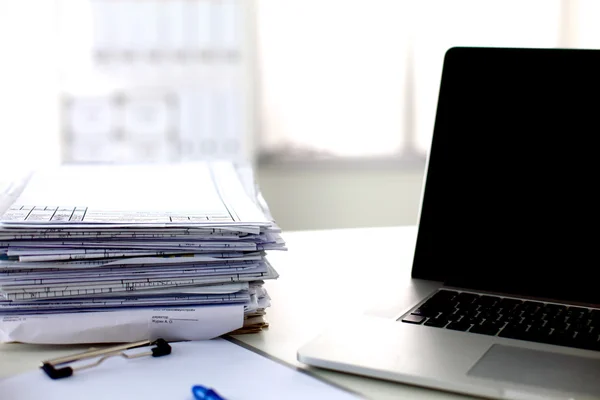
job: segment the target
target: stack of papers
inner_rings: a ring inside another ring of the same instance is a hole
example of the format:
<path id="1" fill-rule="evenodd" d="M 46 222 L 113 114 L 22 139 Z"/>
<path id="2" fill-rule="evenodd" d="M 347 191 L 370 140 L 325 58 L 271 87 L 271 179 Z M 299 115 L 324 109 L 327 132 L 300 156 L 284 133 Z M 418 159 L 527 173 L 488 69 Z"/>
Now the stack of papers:
<path id="1" fill-rule="evenodd" d="M 266 259 L 267 250 L 285 250 L 285 244 L 264 200 L 255 186 L 251 169 L 223 162 L 171 164 L 62 166 L 34 173 L 20 186 L 4 196 L 6 205 L 0 221 L 0 340 L 45 343 L 115 342 L 146 339 L 159 331 L 165 339 L 205 339 L 238 329 L 239 333 L 257 331 L 266 325 L 264 314 L 271 301 L 262 283 L 279 275 Z"/>

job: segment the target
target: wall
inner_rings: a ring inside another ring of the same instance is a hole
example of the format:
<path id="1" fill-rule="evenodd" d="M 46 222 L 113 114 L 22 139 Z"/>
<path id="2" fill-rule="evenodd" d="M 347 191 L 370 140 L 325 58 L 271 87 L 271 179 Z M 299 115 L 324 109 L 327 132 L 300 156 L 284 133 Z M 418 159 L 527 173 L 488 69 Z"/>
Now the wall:
<path id="1" fill-rule="evenodd" d="M 411 225 L 417 222 L 423 175 L 421 169 L 381 168 L 340 167 L 261 166 L 257 167 L 257 180 L 276 220 L 284 231 L 318 229 L 380 226 Z"/>

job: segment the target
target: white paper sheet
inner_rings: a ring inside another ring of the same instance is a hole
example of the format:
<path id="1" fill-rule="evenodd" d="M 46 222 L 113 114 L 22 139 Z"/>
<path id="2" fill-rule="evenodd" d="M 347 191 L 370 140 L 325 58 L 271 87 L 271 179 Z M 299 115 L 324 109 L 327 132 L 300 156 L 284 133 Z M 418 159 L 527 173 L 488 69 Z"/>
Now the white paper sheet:
<path id="1" fill-rule="evenodd" d="M 85 313 L 54 314 L 26 316 L 0 316 L 0 342 L 19 342 L 41 344 L 65 344 L 129 342 L 150 339 L 162 338 L 166 340 L 202 340 L 216 337 L 242 327 L 244 311 L 244 305 L 222 305 L 190 308 L 161 308 Z"/>
<path id="2" fill-rule="evenodd" d="M 108 259 L 96 260 L 67 261 L 51 262 L 33 262 L 25 264 L 17 261 L 12 261 L 0 260 L 0 273 L 8 271 L 31 271 L 38 273 L 42 270 L 53 271 L 66 270 L 75 271 L 85 271 L 86 269 L 107 268 L 114 268 L 151 267 L 173 265 L 179 265 L 183 266 L 204 263 L 210 264 L 215 263 L 243 261 L 258 261 L 263 259 L 264 253 L 253 253 L 229 252 L 231 253 L 180 254 L 167 256 L 147 257 L 141 257 L 112 260 Z"/>
<path id="3" fill-rule="evenodd" d="M 121 240 L 117 241 L 80 241 L 70 240 L 66 241 L 62 240 L 46 240 L 38 242 L 30 241 L 19 241 L 3 242 L 2 245 L 9 248 L 13 247 L 23 249 L 28 248 L 37 249 L 66 247 L 64 248 L 79 248 L 118 249 L 122 248 L 131 249 L 181 249 L 222 248 L 228 249 L 232 248 L 246 251 L 255 249 L 256 244 L 248 242 L 243 242 L 236 238 L 235 240 L 220 241 L 214 240 L 198 240 L 190 241 L 184 240 L 156 241 L 152 240 L 134 241 Z"/>
<path id="4" fill-rule="evenodd" d="M 231 162 L 199 163 L 84 166 L 62 166 L 36 172 L 31 178 L 23 191 L 1 219 L 3 223 L 16 224 L 50 224 L 60 226 L 83 224 L 109 223 L 118 226 L 139 222 L 147 226 L 167 226 L 185 223 L 211 226 L 211 224 L 270 225 L 268 220 L 245 191 Z"/>
<path id="5" fill-rule="evenodd" d="M 137 399 L 152 400 L 177 399 L 192 400 L 191 386 L 198 384 L 213 388 L 226 399 L 245 400 L 304 400 L 313 399 L 344 400 L 357 399 L 358 397 L 299 371 L 222 339 L 207 341 L 172 343 L 172 354 L 158 358 L 144 357 L 130 360 L 115 358 L 106 361 L 96 367 L 76 373 L 71 377 L 56 381 L 51 380 L 40 370 L 34 371 L 0 381 L 0 393 L 7 399 L 32 400 L 53 400 L 76 399 L 96 400 L 117 399 Z"/>
<path id="6" fill-rule="evenodd" d="M 111 251 L 100 249 L 48 249 L 41 254 L 33 255 L 28 255 L 18 256 L 21 263 L 52 261 L 69 261 L 95 259 L 101 258 L 105 259 L 129 257 L 142 256 L 166 256 L 176 254 L 189 254 L 188 250 L 149 251 L 129 250 L 125 249 L 117 251 Z M 66 254 L 62 254 L 68 251 L 70 251 Z M 25 266 L 28 264 L 22 264 Z"/>
<path id="7" fill-rule="evenodd" d="M 107 236 L 125 234 L 160 234 L 164 233 L 164 229 L 159 227 L 151 227 L 132 225 L 125 227 L 114 228 L 110 226 L 93 225 L 92 227 L 82 227 L 81 225 L 64 227 L 59 227 L 55 225 L 35 228 L 36 224 L 24 226 L 2 226 L 0 233 L 0 238 L 6 236 L 10 239 L 20 238 L 19 236 L 26 235 L 31 238 L 31 235 L 40 236 L 52 235 L 65 236 L 87 236 L 94 235 Z M 176 227 L 170 226 L 169 233 L 197 235 L 244 234 L 258 234 L 262 231 L 260 226 L 244 226 L 235 224 L 235 226 L 208 227 L 202 226 L 187 226 Z M 1 193 L 0 198 L 5 203 L 0 202 L 0 204 L 11 203 L 5 205 L 5 208 L 0 208 L 0 214 L 3 214 L 16 199 L 17 195 L 11 200 L 6 200 Z"/>
<path id="8" fill-rule="evenodd" d="M 105 267 L 82 269 L 69 269 L 49 270 L 45 269 L 37 270 L 15 270 L 8 272 L 0 268 L 0 286 L 11 284 L 41 284 L 54 282 L 58 279 L 65 283 L 79 281 L 119 279 L 124 279 L 140 277 L 157 277 L 194 275 L 208 275 L 232 271 L 247 271 L 256 267 L 261 263 L 254 261 L 239 261 L 234 263 L 227 262 L 198 264 L 179 264 L 159 265 L 150 267 L 146 266 L 114 267 Z"/>
<path id="9" fill-rule="evenodd" d="M 24 288 L 12 289 L 8 286 L 0 288 L 3 298 L 10 300 L 22 300 L 49 299 L 70 296 L 89 296 L 120 292 L 133 295 L 143 293 L 143 291 L 159 288 L 181 287 L 199 285 L 208 285 L 235 282 L 244 282 L 278 278 L 278 273 L 267 263 L 263 263 L 264 269 L 258 269 L 246 272 L 232 272 L 228 274 L 209 276 L 202 276 L 183 278 L 154 278 L 133 280 L 93 282 L 89 283 L 57 284 L 46 284 Z"/>
<path id="10" fill-rule="evenodd" d="M 43 301 L 14 303 L 0 302 L 0 313 L 6 316 L 15 315 L 24 315 L 60 313 L 77 313 L 95 311 L 115 311 L 121 309 L 129 309 L 143 307 L 196 307 L 212 305 L 242 304 L 253 307 L 258 300 L 246 291 L 228 294 L 195 294 L 191 295 L 179 294 L 137 297 L 112 297 L 75 299 L 77 300 L 63 299 L 59 301 Z"/>
<path id="11" fill-rule="evenodd" d="M 70 231 L 59 229 L 50 229 L 46 231 L 24 229 L 21 231 L 17 231 L 4 228 L 0 232 L 0 240 L 27 240 L 32 238 L 49 240 L 54 239 L 88 239 L 92 238 L 99 239 L 144 239 L 151 238 L 163 240 L 174 239 L 211 240 L 215 239 L 224 240 L 234 240 L 245 236 L 245 233 L 231 232 L 220 232 L 213 228 L 209 230 L 203 231 L 192 232 L 181 229 L 176 229 L 165 232 L 161 230 L 140 230 L 100 231 L 96 230 L 78 231 Z"/>
<path id="12" fill-rule="evenodd" d="M 222 264 L 214 266 L 208 265 L 189 266 L 181 268 L 163 268 L 159 267 L 151 268 L 144 267 L 140 268 L 113 268 L 111 272 L 105 269 L 91 270 L 86 270 L 82 273 L 70 273 L 66 274 L 62 271 L 31 275 L 27 277 L 4 276 L 0 273 L 0 290 L 21 288 L 36 287 L 43 285 L 70 284 L 77 284 L 83 282 L 96 283 L 100 285 L 105 281 L 112 281 L 119 280 L 123 282 L 136 282 L 141 278 L 177 278 L 222 275 L 229 275 L 236 273 L 267 272 L 267 268 L 264 263 L 248 261 L 236 263 Z"/>

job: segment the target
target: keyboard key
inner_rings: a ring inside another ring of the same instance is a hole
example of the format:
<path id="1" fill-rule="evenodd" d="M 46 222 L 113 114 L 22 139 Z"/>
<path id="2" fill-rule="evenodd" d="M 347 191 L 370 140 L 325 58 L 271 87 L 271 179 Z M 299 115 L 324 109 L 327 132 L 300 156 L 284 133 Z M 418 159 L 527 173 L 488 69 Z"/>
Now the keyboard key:
<path id="1" fill-rule="evenodd" d="M 498 303 L 500 302 L 500 298 L 496 296 L 481 295 L 478 301 L 478 303 L 481 305 L 489 308 L 493 307 Z"/>
<path id="2" fill-rule="evenodd" d="M 434 294 L 430 299 L 429 301 L 446 301 L 454 299 L 458 294 L 459 293 L 455 291 L 445 290 L 440 290 Z"/>
<path id="3" fill-rule="evenodd" d="M 447 329 L 455 330 L 460 331 L 467 331 L 471 326 L 472 325 L 468 322 L 464 321 L 454 321 L 447 325 L 446 328 Z"/>
<path id="4" fill-rule="evenodd" d="M 435 293 L 431 298 L 426 301 L 424 305 L 436 309 L 446 309 L 452 306 L 456 303 L 456 299 L 457 293 L 449 291 L 443 290 Z"/>
<path id="5" fill-rule="evenodd" d="M 412 314 L 403 318 L 402 321 L 403 322 L 415 324 L 421 324 L 426 318 L 422 316 L 416 315 L 412 315 Z"/>
<path id="6" fill-rule="evenodd" d="M 437 327 L 439 328 L 443 327 L 447 325 L 449 321 L 447 319 L 443 318 L 430 318 L 423 324 L 426 326 Z"/>
<path id="7" fill-rule="evenodd" d="M 600 335 L 599 337 L 597 330 L 596 332 L 589 334 L 585 341 L 582 341 L 584 348 L 589 350 L 600 351 Z M 578 343 L 577 340 L 576 343 Z"/>
<path id="8" fill-rule="evenodd" d="M 455 310 L 454 312 L 444 316 L 444 317 L 450 321 L 457 321 L 463 318 L 464 316 L 464 314 L 459 310 Z"/>
<path id="9" fill-rule="evenodd" d="M 500 301 L 499 306 L 502 308 L 506 310 L 507 309 L 513 309 L 514 307 L 523 303 L 521 300 L 514 299 L 508 298 L 504 298 Z"/>
<path id="10" fill-rule="evenodd" d="M 449 291 L 445 290 L 442 290 L 437 292 L 429 299 L 423 304 L 419 308 L 417 312 L 419 315 L 423 315 L 429 317 L 435 317 L 438 313 L 450 311 L 454 309 L 454 305 L 457 303 L 454 299 L 456 296 L 456 292 Z"/>
<path id="11" fill-rule="evenodd" d="M 589 320 L 585 320 L 579 319 L 571 320 L 570 318 L 568 319 L 569 325 L 569 329 L 578 332 L 589 331 L 590 327 L 589 326 Z"/>
<path id="12" fill-rule="evenodd" d="M 457 297 L 458 302 L 462 304 L 471 304 L 478 300 L 480 296 L 472 293 L 462 292 Z"/>
<path id="13" fill-rule="evenodd" d="M 570 317 L 571 318 L 585 318 L 587 319 L 590 312 L 589 310 L 581 307 L 569 307 L 566 312 L 566 315 Z"/>
<path id="14" fill-rule="evenodd" d="M 579 348 L 592 350 L 596 350 L 595 346 L 598 344 L 598 333 L 593 331 L 587 330 L 589 331 L 578 332 L 574 339 L 573 346 Z M 600 349 L 600 347 L 597 348 Z"/>
<path id="15" fill-rule="evenodd" d="M 550 335 L 552 329 L 548 327 L 544 326 L 530 326 L 529 331 L 528 329 L 527 334 L 528 340 L 544 343 Z"/>
<path id="16" fill-rule="evenodd" d="M 546 314 L 549 315 L 558 315 L 564 313 L 566 310 L 566 306 L 554 304 L 546 304 L 542 309 L 541 311 Z"/>
<path id="17" fill-rule="evenodd" d="M 551 328 L 553 328 L 557 330 L 562 330 L 566 328 L 568 324 L 567 322 L 567 318 L 563 317 L 554 317 L 556 318 L 551 318 L 547 319 L 548 322 L 547 326 Z"/>
<path id="18" fill-rule="evenodd" d="M 490 335 L 496 335 L 500 330 L 504 324 L 498 322 L 492 321 L 490 322 L 485 322 L 481 324 L 477 324 L 473 325 L 469 332 L 477 333 L 481 334 Z"/>
<path id="19" fill-rule="evenodd" d="M 527 313 L 532 315 L 536 313 L 543 305 L 543 303 L 539 302 L 527 301 L 523 303 L 521 307 L 524 313 Z"/>
<path id="20" fill-rule="evenodd" d="M 510 314 L 512 313 L 508 313 L 506 314 L 502 314 L 498 321 L 502 322 L 506 322 L 511 323 L 520 322 L 522 319 L 521 315 L 516 313 Z"/>
<path id="21" fill-rule="evenodd" d="M 538 328 L 546 326 L 548 323 L 548 321 L 544 319 L 537 317 L 533 317 L 532 319 L 528 321 L 528 323 L 531 327 L 536 328 Z"/>
<path id="22" fill-rule="evenodd" d="M 575 342 L 574 338 L 575 336 L 575 332 L 567 330 L 554 330 L 548 337 L 549 340 L 548 343 L 557 345 L 566 346 L 572 346 Z"/>
<path id="23" fill-rule="evenodd" d="M 461 307 L 460 309 L 466 316 L 470 318 L 475 317 L 480 314 L 480 311 L 477 309 L 480 307 L 476 307 L 470 306 L 471 307 L 463 308 Z"/>
<path id="24" fill-rule="evenodd" d="M 439 313 L 438 311 L 431 308 L 432 307 L 421 306 L 420 308 L 415 310 L 411 312 L 411 315 L 426 317 L 434 317 L 438 315 Z"/>
<path id="25" fill-rule="evenodd" d="M 506 325 L 499 334 L 500 337 L 510 338 L 517 339 L 525 339 L 527 336 L 526 331 L 529 326 L 512 322 Z"/>

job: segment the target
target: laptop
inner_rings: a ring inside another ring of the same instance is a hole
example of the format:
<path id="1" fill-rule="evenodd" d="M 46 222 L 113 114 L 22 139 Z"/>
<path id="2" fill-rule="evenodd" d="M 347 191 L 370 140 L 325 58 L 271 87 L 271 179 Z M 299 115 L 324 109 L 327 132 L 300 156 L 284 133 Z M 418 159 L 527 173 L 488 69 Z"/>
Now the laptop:
<path id="1" fill-rule="evenodd" d="M 491 398 L 530 399 L 600 399 L 600 281 L 596 278 L 600 265 L 600 184 L 600 50 L 454 47 L 445 52 L 433 137 L 425 177 L 411 281 L 406 303 L 398 304 L 396 317 L 390 320 L 366 315 L 343 326 L 331 328 L 299 349 L 298 360 L 309 365 L 449 391 Z"/>

